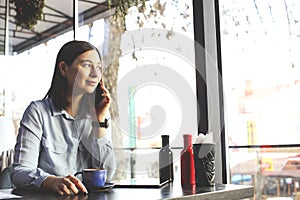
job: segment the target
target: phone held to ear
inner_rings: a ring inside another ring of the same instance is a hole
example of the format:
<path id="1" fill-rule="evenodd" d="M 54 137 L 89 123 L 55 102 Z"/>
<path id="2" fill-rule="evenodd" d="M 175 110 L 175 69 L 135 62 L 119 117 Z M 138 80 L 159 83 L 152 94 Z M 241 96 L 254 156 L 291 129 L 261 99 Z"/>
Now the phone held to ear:
<path id="1" fill-rule="evenodd" d="M 99 83 L 96 88 L 95 93 L 95 107 L 97 107 L 97 106 L 101 101 L 103 98 L 102 94 L 103 92 L 103 91 L 100 87 L 100 83 Z"/>

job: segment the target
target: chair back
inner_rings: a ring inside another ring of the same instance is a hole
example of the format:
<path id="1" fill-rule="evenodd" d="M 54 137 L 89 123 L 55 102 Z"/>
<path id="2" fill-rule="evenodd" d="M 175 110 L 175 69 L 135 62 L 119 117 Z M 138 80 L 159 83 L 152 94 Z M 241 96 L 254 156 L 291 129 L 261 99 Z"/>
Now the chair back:
<path id="1" fill-rule="evenodd" d="M 12 149 L 4 151 L 3 151 L 0 158 L 1 165 L 0 178 L 0 189 L 8 189 L 15 188 L 11 180 L 11 176 L 13 168 L 12 167 L 14 154 L 14 150 Z"/>
<path id="2" fill-rule="evenodd" d="M 1 167 L 0 172 L 1 172 L 7 167 L 12 165 L 13 161 L 14 154 L 14 150 L 12 149 L 7 150 L 2 152 L 0 161 L 1 163 Z"/>
<path id="3" fill-rule="evenodd" d="M 13 171 L 12 166 L 9 166 L 5 168 L 0 174 L 0 189 L 10 189 L 15 188 L 14 184 L 13 184 L 11 179 L 12 169 Z"/>

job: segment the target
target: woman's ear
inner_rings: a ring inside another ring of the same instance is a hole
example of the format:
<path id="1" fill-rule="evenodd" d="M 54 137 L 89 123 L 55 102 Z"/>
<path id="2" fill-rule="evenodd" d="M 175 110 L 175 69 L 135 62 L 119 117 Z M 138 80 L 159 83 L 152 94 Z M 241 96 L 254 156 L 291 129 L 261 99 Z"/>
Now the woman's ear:
<path id="1" fill-rule="evenodd" d="M 59 68 L 60 72 L 62 75 L 63 76 L 65 77 L 68 70 L 68 65 L 63 61 L 62 60 L 59 64 Z"/>

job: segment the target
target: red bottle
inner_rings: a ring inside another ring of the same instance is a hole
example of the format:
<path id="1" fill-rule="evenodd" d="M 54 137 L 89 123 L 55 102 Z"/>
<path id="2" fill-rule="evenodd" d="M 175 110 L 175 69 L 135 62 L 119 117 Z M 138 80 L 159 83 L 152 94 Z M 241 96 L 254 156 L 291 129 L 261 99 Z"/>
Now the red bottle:
<path id="1" fill-rule="evenodd" d="M 183 134 L 184 142 L 184 148 L 181 152 L 181 184 L 184 185 L 194 185 L 195 183 L 195 174 L 194 161 L 194 157 L 192 145 L 192 135 L 190 134 L 185 134 L 184 136 Z"/>

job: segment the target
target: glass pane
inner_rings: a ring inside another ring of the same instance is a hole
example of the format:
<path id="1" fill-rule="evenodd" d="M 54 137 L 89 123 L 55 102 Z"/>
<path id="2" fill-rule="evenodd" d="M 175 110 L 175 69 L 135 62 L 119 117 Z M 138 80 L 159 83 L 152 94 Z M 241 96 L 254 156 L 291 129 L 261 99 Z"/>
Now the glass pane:
<path id="1" fill-rule="evenodd" d="M 298 175 L 299 165 L 299 123 L 300 119 L 299 100 L 300 89 L 299 84 L 300 66 L 299 51 L 300 17 L 296 11 L 300 8 L 299 1 L 248 1 L 220 0 L 220 15 L 222 58 L 226 132 L 229 139 L 229 145 L 230 181 L 235 184 L 249 184 L 255 186 L 255 195 L 253 199 L 266 199 L 274 197 L 284 197 L 288 199 L 296 196 L 299 190 L 299 179 Z M 274 148 L 260 148 L 265 145 L 273 145 Z"/>
<path id="2" fill-rule="evenodd" d="M 298 55 L 300 51 L 300 22 L 300 15 L 296 12 L 300 7 L 299 1 L 253 1 L 249 0 L 240 2 L 231 0 L 220 0 L 220 6 L 221 40 L 224 89 L 225 112 L 227 132 L 233 145 L 269 144 L 286 144 L 299 143 L 300 139 L 299 129 L 300 113 L 299 105 L 300 95 L 300 87 L 299 83 L 300 71 L 300 60 Z"/>
<path id="3" fill-rule="evenodd" d="M 118 101 L 120 120 L 120 124 L 122 135 L 122 147 L 132 150 L 124 150 L 123 154 L 119 154 L 119 161 L 122 165 L 121 170 L 125 170 L 127 179 L 133 176 L 146 177 L 158 177 L 158 154 L 161 147 L 161 135 L 170 135 L 170 147 L 183 147 L 182 133 L 197 134 L 196 103 L 196 80 L 194 62 L 193 8 L 191 0 L 179 1 L 158 1 L 152 0 L 146 2 L 147 8 L 146 15 L 139 13 L 137 8 L 133 7 L 126 18 L 126 32 L 122 35 L 121 48 L 121 53 L 118 80 Z M 190 125 L 187 130 L 182 130 L 183 116 L 183 111 L 187 105 L 195 105 L 188 118 Z M 180 180 L 179 160 L 180 150 L 173 150 L 174 158 L 174 171 L 176 180 Z M 187 103 L 182 97 L 187 93 L 195 98 L 189 98 Z M 127 155 L 125 160 L 123 155 Z"/>

